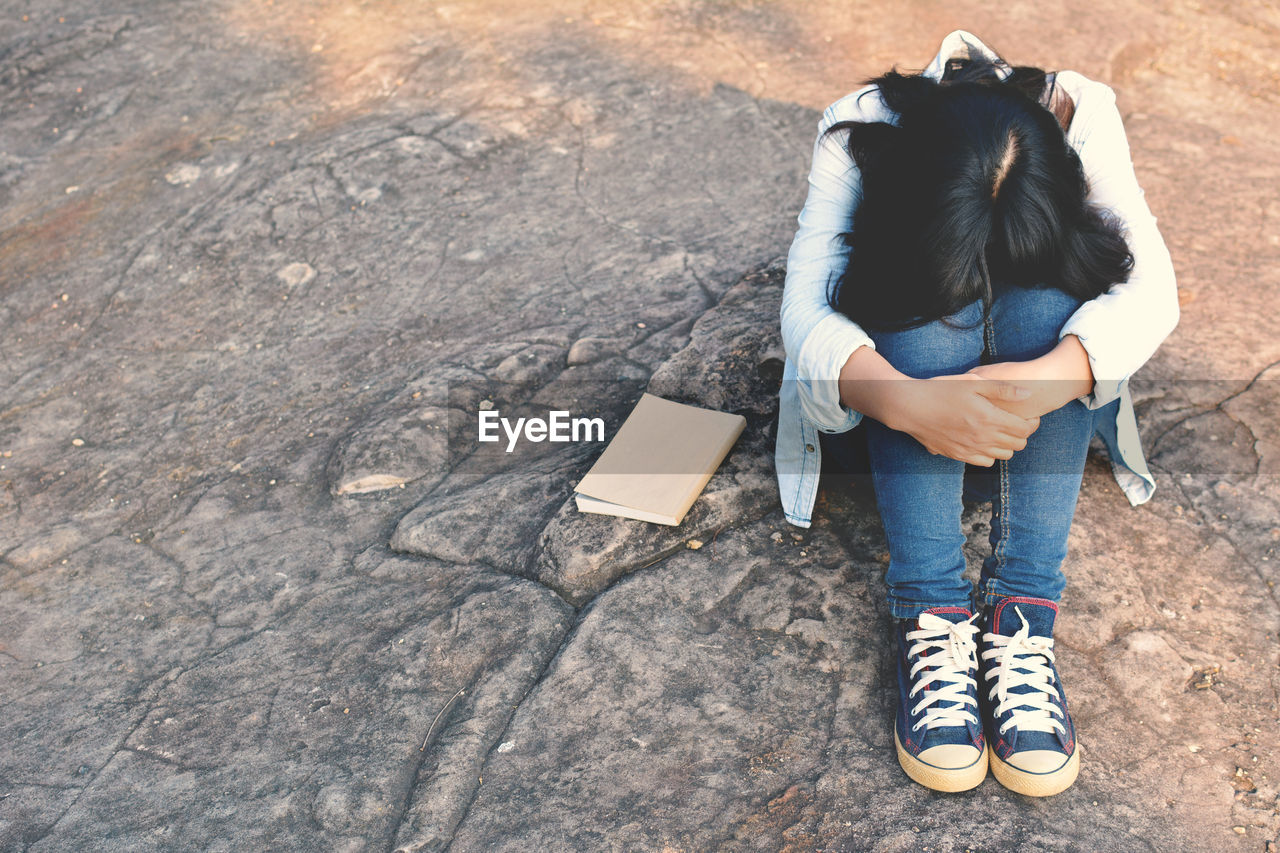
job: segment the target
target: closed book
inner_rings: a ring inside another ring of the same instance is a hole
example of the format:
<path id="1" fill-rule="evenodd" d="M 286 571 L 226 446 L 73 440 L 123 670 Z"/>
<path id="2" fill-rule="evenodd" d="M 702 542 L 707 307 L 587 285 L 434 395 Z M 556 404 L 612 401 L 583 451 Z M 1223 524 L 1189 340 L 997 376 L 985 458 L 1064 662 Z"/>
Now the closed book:
<path id="1" fill-rule="evenodd" d="M 642 520 L 674 526 L 680 523 L 747 424 L 744 417 L 671 401 L 645 393 L 596 462 L 577 485 L 575 497 L 579 510 Z"/>

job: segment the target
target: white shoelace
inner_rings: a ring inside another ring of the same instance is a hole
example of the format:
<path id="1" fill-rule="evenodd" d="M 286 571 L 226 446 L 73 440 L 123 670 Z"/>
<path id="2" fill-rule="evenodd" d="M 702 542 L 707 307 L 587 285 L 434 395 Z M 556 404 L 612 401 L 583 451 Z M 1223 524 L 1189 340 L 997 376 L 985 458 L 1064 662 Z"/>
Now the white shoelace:
<path id="1" fill-rule="evenodd" d="M 978 725 L 976 697 L 968 692 L 971 687 L 976 690 L 977 682 L 971 674 L 978 670 L 976 636 L 979 630 L 973 623 L 976 615 L 963 622 L 954 623 L 930 613 L 922 613 L 918 619 L 919 629 L 906 632 L 909 658 L 919 656 L 910 671 L 911 680 L 921 669 L 929 669 L 908 694 L 913 698 L 922 691 L 924 696 L 911 711 L 913 715 L 925 712 L 923 719 L 913 726 L 913 730 L 921 728 L 929 729 L 941 726 L 963 726 L 968 722 Z M 934 682 L 943 685 L 935 689 L 927 689 Z M 923 654 L 931 649 L 937 649 L 929 654 Z"/>
<path id="2" fill-rule="evenodd" d="M 987 698 L 1000 700 L 994 712 L 997 717 L 1011 711 L 1010 717 L 999 728 L 1000 735 L 1013 726 L 1022 730 L 1065 733 L 1061 709 L 1054 703 L 1059 696 L 1051 666 L 1055 659 L 1052 638 L 1029 635 L 1029 622 L 1015 604 L 1015 610 L 1023 625 L 1013 636 L 985 633 L 983 639 L 993 647 L 983 652 L 983 660 L 997 660 L 999 665 L 986 672 L 986 679 L 995 679 Z M 1012 692 L 1012 688 L 1025 685 L 1034 689 L 1030 692 Z"/>

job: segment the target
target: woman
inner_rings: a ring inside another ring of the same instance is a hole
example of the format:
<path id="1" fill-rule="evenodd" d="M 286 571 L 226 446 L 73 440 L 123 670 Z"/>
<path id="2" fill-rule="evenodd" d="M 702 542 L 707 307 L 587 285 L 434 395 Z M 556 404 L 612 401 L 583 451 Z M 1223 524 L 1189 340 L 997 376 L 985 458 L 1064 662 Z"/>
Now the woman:
<path id="1" fill-rule="evenodd" d="M 780 491 L 789 522 L 808 527 L 821 465 L 821 433 L 834 443 L 864 419 L 871 474 L 891 556 L 886 576 L 898 658 L 899 706 L 894 732 L 899 760 L 909 777 L 935 790 L 960 791 L 979 785 L 990 768 L 1002 785 L 1037 797 L 1065 790 L 1079 773 L 1079 751 L 1053 652 L 1053 627 L 1064 582 L 1061 567 L 1090 437 L 1097 432 L 1108 446 L 1115 476 L 1133 505 L 1149 499 L 1155 485 L 1142 457 L 1127 381 L 1178 323 L 1178 308 L 1172 262 L 1136 181 L 1113 91 L 1076 73 L 1010 67 L 974 36 L 957 30 L 921 75 L 886 74 L 825 110 L 815 148 L 808 195 L 789 257 L 781 320 L 786 354 L 776 455 Z M 964 571 L 960 519 L 966 470 L 984 473 L 993 504 L 991 555 L 984 559 L 976 604 Z"/>

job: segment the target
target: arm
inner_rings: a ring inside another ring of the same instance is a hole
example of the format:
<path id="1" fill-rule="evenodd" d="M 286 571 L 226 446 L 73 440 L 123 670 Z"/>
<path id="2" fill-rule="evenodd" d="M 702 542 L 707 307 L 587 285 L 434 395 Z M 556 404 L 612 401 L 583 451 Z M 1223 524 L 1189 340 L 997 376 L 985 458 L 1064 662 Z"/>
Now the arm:
<path id="1" fill-rule="evenodd" d="M 1086 352 L 1094 385 L 1079 399 L 1091 408 L 1098 408 L 1119 397 L 1123 383 L 1147 361 L 1176 325 L 1180 315 L 1173 262 L 1137 181 L 1124 128 L 1111 88 L 1068 71 L 1062 73 L 1078 83 L 1076 121 L 1087 121 L 1080 129 L 1076 147 L 1090 184 L 1090 202 L 1109 210 L 1121 223 L 1135 262 L 1128 281 L 1114 285 L 1110 291 L 1082 305 L 1065 323 L 1058 337 L 1076 336 Z"/>
<path id="2" fill-rule="evenodd" d="M 875 121 L 886 118 L 878 94 L 865 89 L 831 106 L 822 116 L 808 180 L 809 191 L 788 256 L 786 280 L 780 315 L 784 349 L 796 368 L 798 394 L 803 414 L 823 431 L 840 432 L 856 426 L 863 414 L 843 404 L 838 380 L 845 364 L 860 347 L 874 350 L 874 343 L 858 325 L 833 309 L 827 301 L 828 288 L 845 269 L 849 250 L 843 238 L 860 197 L 860 173 L 843 146 L 845 134 L 826 135 L 826 130 L 839 119 Z"/>

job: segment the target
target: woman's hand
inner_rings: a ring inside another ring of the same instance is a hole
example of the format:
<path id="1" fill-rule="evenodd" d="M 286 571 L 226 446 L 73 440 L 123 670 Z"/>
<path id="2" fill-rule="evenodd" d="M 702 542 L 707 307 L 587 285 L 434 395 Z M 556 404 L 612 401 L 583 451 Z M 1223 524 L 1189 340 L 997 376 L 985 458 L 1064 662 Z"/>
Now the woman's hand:
<path id="1" fill-rule="evenodd" d="M 896 399 L 886 417 L 885 426 L 910 434 L 930 452 L 971 464 L 989 467 L 998 459 L 1008 459 L 1027 444 L 1027 439 L 1039 425 L 1039 416 L 1022 416 L 1008 409 L 1022 403 L 1028 396 L 1027 390 L 1009 382 L 964 374 L 942 376 L 924 380 L 908 379 L 898 384 Z"/>
<path id="2" fill-rule="evenodd" d="M 1008 412 L 1025 417 L 1038 417 L 1058 409 L 1070 402 L 1089 393 L 1093 389 L 1094 379 L 1087 354 L 1076 336 L 1067 334 L 1049 353 L 1039 358 L 1020 362 L 1002 362 L 976 367 L 969 373 L 981 378 L 1012 383 L 1028 389 L 1030 393 L 1024 399 L 1009 401 L 994 401 Z"/>
<path id="3" fill-rule="evenodd" d="M 840 374 L 840 396 L 846 406 L 874 418 L 892 429 L 908 433 L 932 453 L 986 467 L 993 465 L 996 459 L 1006 459 L 1026 445 L 1026 439 L 1040 425 L 1038 416 L 1024 417 L 1005 409 L 1029 397 L 1029 390 L 996 378 L 984 378 L 969 374 L 944 376 L 931 379 L 912 379 L 894 368 L 871 347 L 859 347 L 847 360 Z"/>

